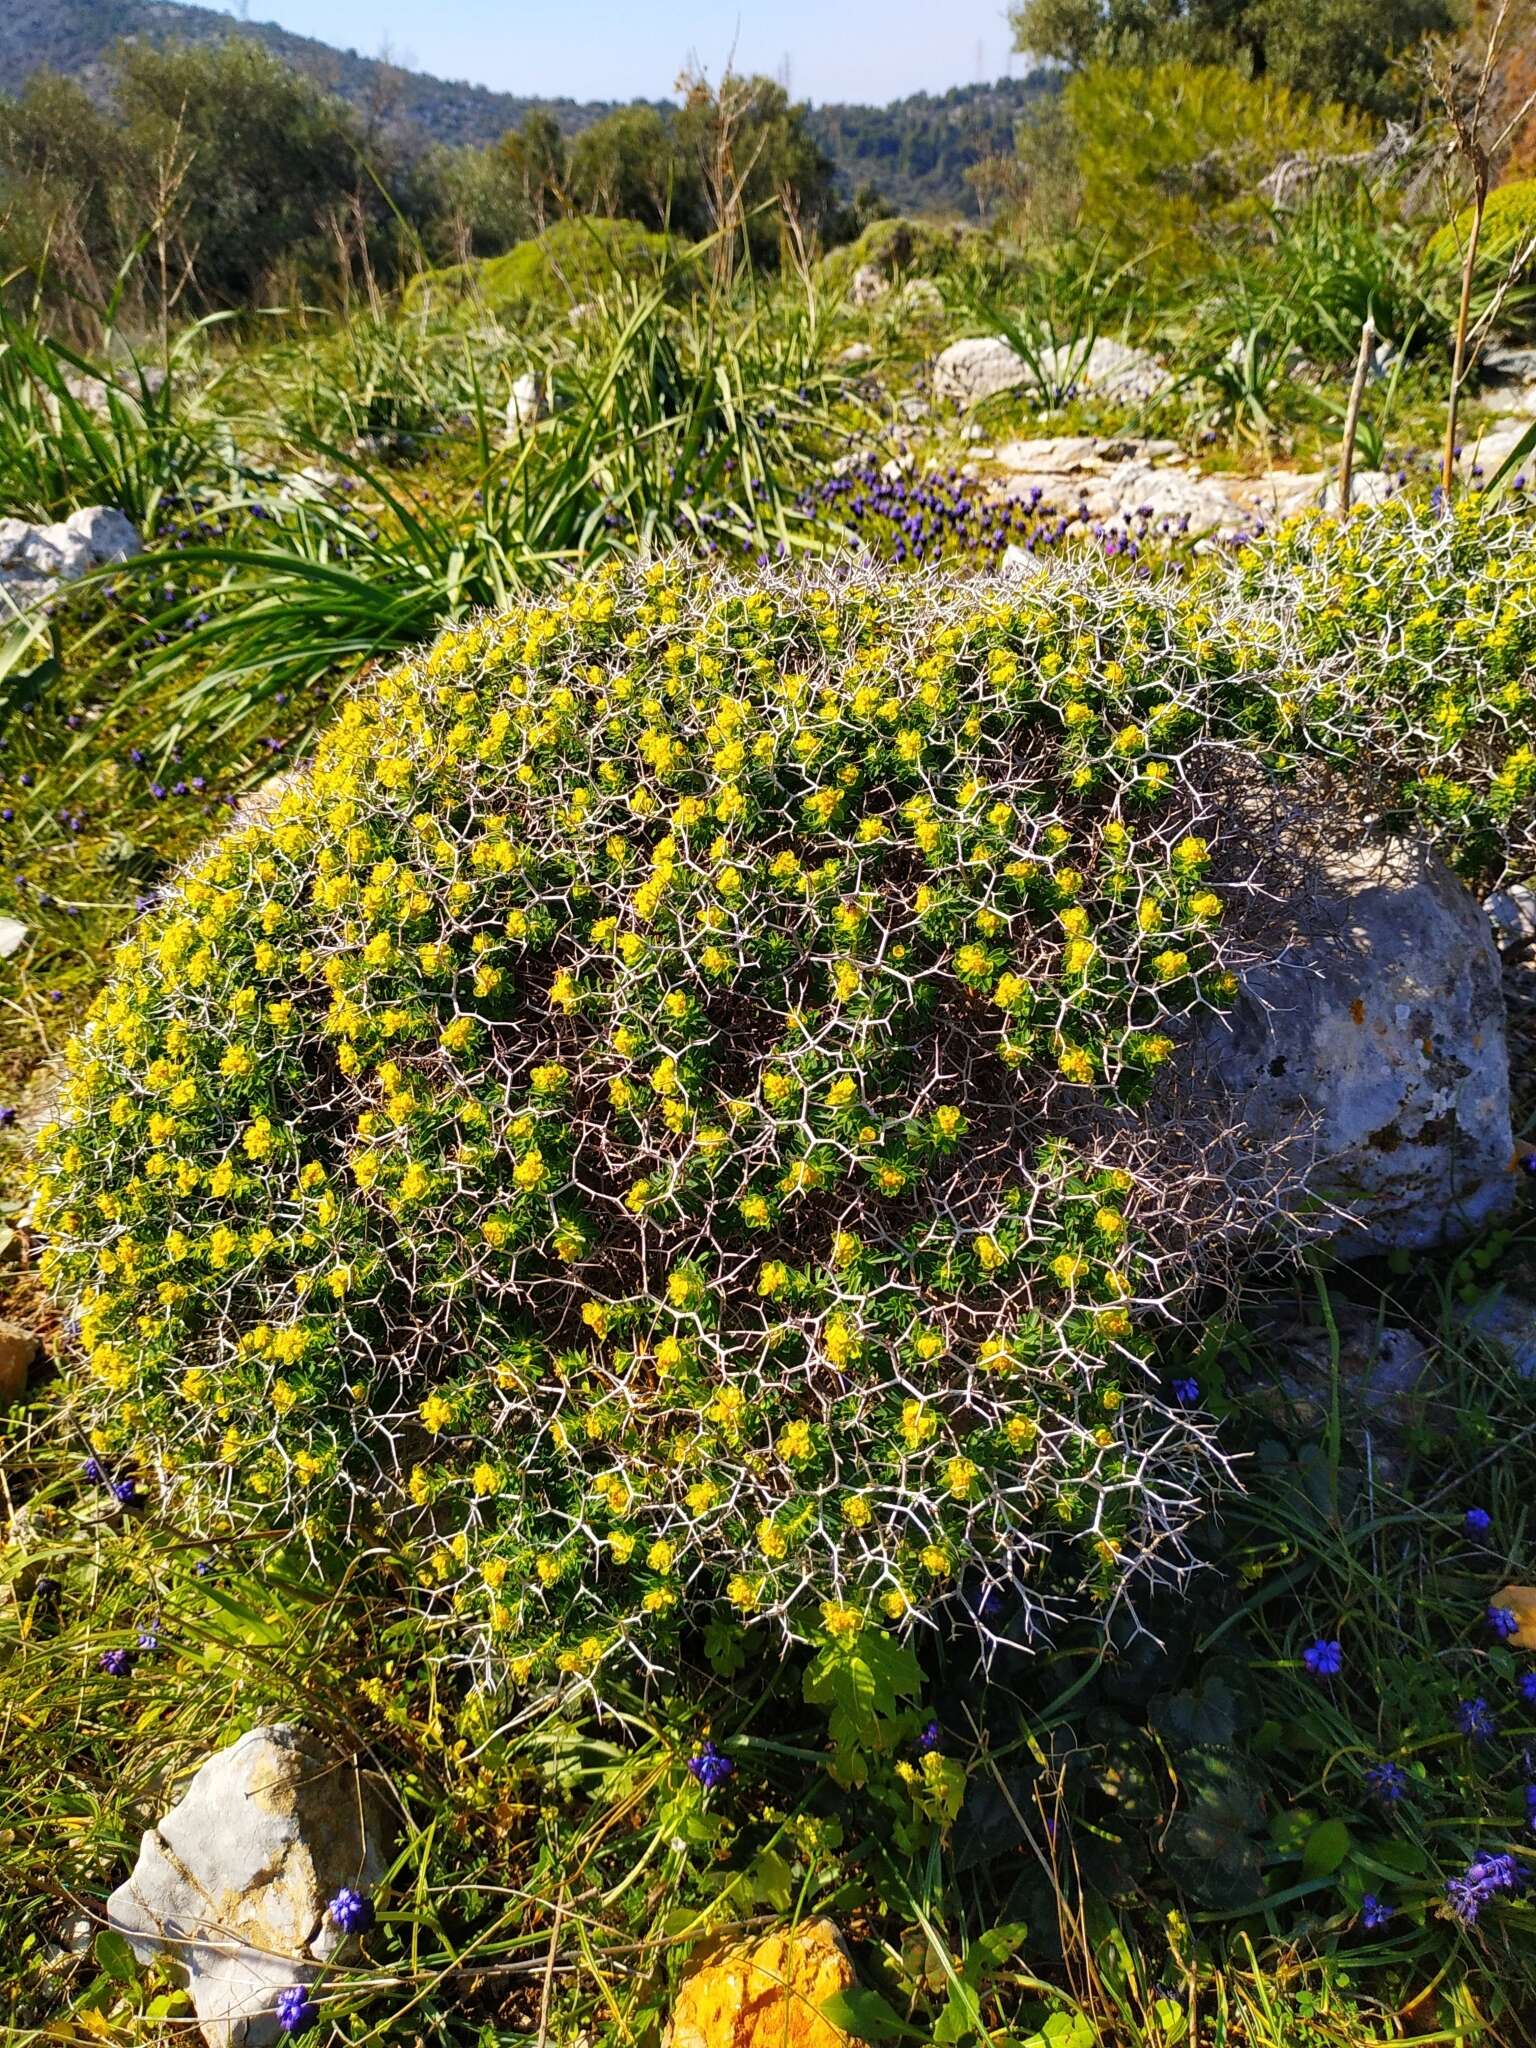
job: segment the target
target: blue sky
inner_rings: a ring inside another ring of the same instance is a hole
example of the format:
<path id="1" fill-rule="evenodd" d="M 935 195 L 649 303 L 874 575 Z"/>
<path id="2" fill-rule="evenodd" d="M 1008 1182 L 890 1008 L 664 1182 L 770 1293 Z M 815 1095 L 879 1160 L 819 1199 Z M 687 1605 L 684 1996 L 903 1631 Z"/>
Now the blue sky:
<path id="1" fill-rule="evenodd" d="M 1004 74 L 1010 66 L 1005 0 L 434 0 L 204 0 L 209 4 L 376 56 L 385 49 L 414 68 L 520 93 L 598 99 L 667 96 L 682 65 L 693 55 L 715 76 L 735 48 L 736 68 L 787 76 L 797 98 L 881 102 L 918 90 L 934 90 Z"/>

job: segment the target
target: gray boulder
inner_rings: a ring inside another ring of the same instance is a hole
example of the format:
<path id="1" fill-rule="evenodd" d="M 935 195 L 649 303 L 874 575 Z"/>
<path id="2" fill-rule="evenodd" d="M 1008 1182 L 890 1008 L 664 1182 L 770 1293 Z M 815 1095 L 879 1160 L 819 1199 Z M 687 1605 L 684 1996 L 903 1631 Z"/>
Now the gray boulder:
<path id="1" fill-rule="evenodd" d="M 341 1887 L 372 1891 L 385 1873 L 390 1824 L 379 1784 L 296 1726 L 277 1724 L 252 1730 L 202 1765 L 175 1806 L 144 1836 L 134 1874 L 108 1899 L 108 1924 L 127 1939 L 139 1961 L 167 1960 L 183 1974 L 208 2048 L 271 2048 L 281 2038 L 274 2007 L 285 1987 L 310 1984 L 347 1939 L 327 1916 L 327 1904 Z"/>
<path id="2" fill-rule="evenodd" d="M 1246 972 L 1234 1010 L 1209 1033 L 1210 1077 L 1233 1105 L 1235 1176 L 1277 1189 L 1272 1202 L 1332 1239 L 1345 1255 L 1428 1246 L 1464 1235 L 1505 1209 L 1515 1195 L 1508 1058 L 1498 959 L 1485 913 L 1436 854 L 1402 841 L 1350 843 L 1342 833 L 1336 845 L 1311 852 L 1308 878 L 1285 909 L 1292 933 L 1266 964 Z"/>

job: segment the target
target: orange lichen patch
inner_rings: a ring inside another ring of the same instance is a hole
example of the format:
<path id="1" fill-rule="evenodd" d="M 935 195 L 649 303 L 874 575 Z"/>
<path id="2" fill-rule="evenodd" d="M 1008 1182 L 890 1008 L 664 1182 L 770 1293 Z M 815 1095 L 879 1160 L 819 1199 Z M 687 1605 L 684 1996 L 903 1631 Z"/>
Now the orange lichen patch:
<path id="1" fill-rule="evenodd" d="M 769 1935 L 760 1941 L 735 1944 L 713 1956 L 686 1979 L 680 1988 L 668 2036 L 669 2048 L 862 2048 L 855 2038 L 821 2014 L 821 2005 L 856 1984 L 854 1969 L 836 1929 L 827 1919 L 817 1919 Z"/>

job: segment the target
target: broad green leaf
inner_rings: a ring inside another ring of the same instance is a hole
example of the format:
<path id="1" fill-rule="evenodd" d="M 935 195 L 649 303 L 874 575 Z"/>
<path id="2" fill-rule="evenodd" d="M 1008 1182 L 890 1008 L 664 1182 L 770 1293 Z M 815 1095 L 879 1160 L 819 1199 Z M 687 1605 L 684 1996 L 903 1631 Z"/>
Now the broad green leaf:
<path id="1" fill-rule="evenodd" d="M 1345 1823 L 1337 1818 L 1322 1822 L 1313 1829 L 1307 1840 L 1302 1859 L 1303 1874 L 1309 1877 L 1320 1877 L 1330 1875 L 1337 1870 L 1349 1853 L 1352 1838 Z"/>

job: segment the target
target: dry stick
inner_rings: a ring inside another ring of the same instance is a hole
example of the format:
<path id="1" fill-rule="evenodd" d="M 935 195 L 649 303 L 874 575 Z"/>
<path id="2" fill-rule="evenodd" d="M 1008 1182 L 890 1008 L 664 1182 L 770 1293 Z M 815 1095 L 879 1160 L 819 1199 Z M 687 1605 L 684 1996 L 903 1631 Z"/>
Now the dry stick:
<path id="1" fill-rule="evenodd" d="M 1455 340 L 1445 436 L 1442 453 L 1441 486 L 1444 498 L 1449 501 L 1453 485 L 1459 395 L 1465 372 L 1466 346 L 1475 263 L 1487 194 L 1487 171 L 1484 163 L 1476 166 L 1472 224 L 1465 254 Z"/>
<path id="2" fill-rule="evenodd" d="M 1372 316 L 1368 314 L 1362 325 L 1359 353 L 1347 410 L 1338 476 L 1338 492 L 1340 515 L 1347 515 L 1351 507 L 1353 461 L 1358 422 L 1367 378 L 1373 355 L 1376 332 Z"/>

